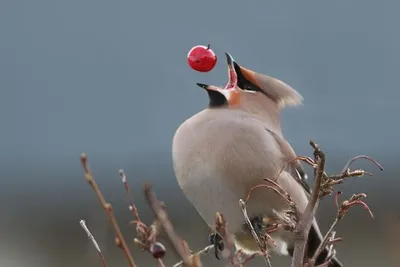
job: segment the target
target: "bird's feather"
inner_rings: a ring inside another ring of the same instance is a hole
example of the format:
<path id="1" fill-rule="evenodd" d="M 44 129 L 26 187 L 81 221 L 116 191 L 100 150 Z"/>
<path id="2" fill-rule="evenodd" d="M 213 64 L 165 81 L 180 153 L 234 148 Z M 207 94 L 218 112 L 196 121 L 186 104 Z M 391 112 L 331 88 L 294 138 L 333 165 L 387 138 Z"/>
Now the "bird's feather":
<path id="1" fill-rule="evenodd" d="M 311 189 L 308 183 L 307 182 L 306 174 L 299 160 L 292 160 L 297 157 L 293 149 L 287 141 L 272 131 L 268 129 L 266 129 L 275 139 L 275 140 L 280 147 L 281 151 L 284 156 L 289 168 L 292 175 L 308 194 L 311 194 Z"/>

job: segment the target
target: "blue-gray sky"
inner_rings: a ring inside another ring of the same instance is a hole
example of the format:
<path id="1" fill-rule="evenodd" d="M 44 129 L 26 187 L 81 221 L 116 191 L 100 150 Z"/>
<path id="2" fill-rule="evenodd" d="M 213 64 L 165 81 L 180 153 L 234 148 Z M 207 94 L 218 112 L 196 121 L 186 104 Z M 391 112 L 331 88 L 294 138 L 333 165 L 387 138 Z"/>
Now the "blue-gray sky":
<path id="1" fill-rule="evenodd" d="M 0 4 L 0 188 L 2 213 L 8 218 L 2 229 L 11 236 L 17 235 L 19 230 L 36 224 L 25 222 L 27 214 L 35 214 L 31 220 L 38 224 L 42 220 L 49 222 L 56 211 L 71 225 L 98 207 L 83 179 L 78 159 L 81 152 L 87 152 L 109 196 L 123 200 L 118 181 L 111 178 L 118 168 L 125 168 L 138 177 L 137 186 L 147 177 L 159 188 L 173 188 L 175 195 L 160 192 L 166 202 L 183 200 L 172 174 L 170 155 L 172 137 L 180 122 L 207 106 L 207 94 L 194 83 L 225 84 L 228 77 L 223 52 L 230 52 L 240 64 L 253 70 L 280 78 L 298 90 L 304 96 L 304 105 L 284 111 L 282 116 L 284 133 L 299 154 L 310 154 L 309 139 L 315 139 L 339 165 L 355 154 L 376 155 L 395 175 L 399 144 L 400 126 L 397 122 L 400 112 L 398 79 L 400 66 L 399 1 L 338 1 L 195 1 L 173 0 L 169 1 L 39 0 L 2 0 Z M 186 54 L 193 45 L 210 43 L 220 60 L 211 73 L 199 73 L 190 69 L 186 62 Z M 374 188 L 391 192 L 389 187 L 397 178 L 387 175 L 384 182 L 369 180 L 355 185 L 370 187 L 370 196 L 374 199 Z M 68 262 L 76 266 L 89 266 L 88 259 L 78 258 L 80 251 L 74 251 L 76 259 Z M 12 256 L 1 255 L 11 267 L 18 265 Z M 35 228 L 36 233 L 46 233 L 46 226 Z M 42 266 L 53 266 L 54 262 L 42 260 Z M 92 265 L 97 267 L 94 254 L 89 257 Z M 86 246 L 84 233 L 78 241 Z M 98 231 L 105 231 L 107 225 L 103 222 Z M 36 203 L 43 209 L 34 213 Z M 81 234 L 79 229 L 72 228 L 75 235 Z M 349 255 L 346 262 L 357 262 Z M 91 205 L 81 205 L 82 199 Z M 27 240 L 33 240 L 28 231 Z M 121 202 L 121 212 L 126 210 Z M 103 216 L 101 209 L 97 216 Z"/>

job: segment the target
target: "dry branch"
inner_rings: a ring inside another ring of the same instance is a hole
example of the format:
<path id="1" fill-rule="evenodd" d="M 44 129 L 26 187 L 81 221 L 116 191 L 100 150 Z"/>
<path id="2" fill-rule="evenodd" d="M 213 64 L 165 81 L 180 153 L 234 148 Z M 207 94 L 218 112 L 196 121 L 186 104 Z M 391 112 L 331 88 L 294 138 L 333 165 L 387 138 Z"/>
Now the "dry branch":
<path id="1" fill-rule="evenodd" d="M 315 252 L 312 258 L 309 263 L 312 267 L 315 263 L 318 257 L 325 247 L 330 243 L 332 244 L 341 241 L 341 238 L 334 238 L 333 232 L 335 228 L 338 223 L 344 216 L 348 212 L 349 208 L 355 205 L 362 205 L 368 212 L 372 219 L 374 217 L 371 210 L 366 203 L 361 200 L 361 199 L 366 197 L 366 194 L 362 194 L 354 195 L 348 200 L 343 201 L 341 205 L 339 206 L 337 201 L 338 197 L 341 193 L 340 191 L 336 193 L 335 199 L 338 209 L 336 217 L 323 239 L 323 240 Z"/>
<path id="2" fill-rule="evenodd" d="M 83 229 L 86 233 L 88 237 L 88 238 L 92 243 L 94 247 L 98 253 L 100 259 L 102 263 L 102 267 L 106 267 L 108 266 L 106 262 L 105 258 L 97 242 L 92 234 L 86 225 L 86 223 L 84 220 L 80 220 L 80 224 Z"/>
<path id="3" fill-rule="evenodd" d="M 99 188 L 96 182 L 88 165 L 87 155 L 83 153 L 80 158 L 81 158 L 81 162 L 84 170 L 85 176 L 89 184 L 95 192 L 110 221 L 112 225 L 116 235 L 115 241 L 117 246 L 122 249 L 130 267 L 136 267 L 136 265 L 129 249 L 121 232 L 116 219 L 113 212 L 112 205 L 106 201 Z"/>
<path id="4" fill-rule="evenodd" d="M 167 251 L 165 247 L 161 242 L 157 242 L 157 238 L 160 232 L 160 224 L 158 220 L 154 220 L 150 226 L 146 225 L 140 218 L 138 210 L 136 206 L 133 201 L 130 188 L 125 172 L 122 169 L 118 171 L 125 189 L 126 197 L 128 201 L 128 207 L 133 216 L 134 220 L 129 223 L 136 224 L 136 228 L 137 238 L 134 238 L 134 242 L 142 248 L 142 250 L 145 250 L 151 253 L 153 257 L 157 260 L 159 266 L 164 267 L 165 265 L 162 259 Z"/>
<path id="5" fill-rule="evenodd" d="M 241 199 L 239 200 L 239 204 L 242 210 L 243 216 L 244 214 L 245 221 L 247 225 L 250 230 L 253 237 L 256 241 L 258 244 L 261 251 L 261 253 L 264 257 L 264 261 L 267 267 L 272 267 L 267 250 L 267 246 L 266 242 L 262 242 L 259 238 L 248 216 L 246 207 L 246 203 Z M 272 237 L 269 236 L 268 233 L 264 233 L 270 238 L 267 239 L 272 240 L 273 240 Z"/>
<path id="6" fill-rule="evenodd" d="M 328 176 L 325 172 L 325 155 L 314 141 L 309 141 L 314 150 L 314 161 L 310 165 L 314 166 L 314 174 L 315 178 L 314 187 L 311 198 L 294 231 L 295 237 L 295 246 L 292 263 L 292 267 L 302 266 L 305 264 L 309 267 L 313 267 L 318 256 L 330 241 L 331 234 L 339 220 L 341 220 L 351 206 L 358 204 L 363 206 L 370 214 L 373 217 L 372 213 L 366 203 L 360 199 L 367 196 L 362 193 L 357 195 L 353 195 L 349 200 L 343 202 L 338 210 L 337 217 L 317 250 L 311 260 L 305 261 L 305 251 L 307 243 L 307 239 L 320 199 L 325 196 L 333 192 L 333 186 L 334 186 L 343 182 L 345 178 L 354 177 L 359 177 L 365 175 L 373 175 L 363 170 L 358 170 L 352 171 L 348 168 L 358 159 L 366 159 L 372 161 L 382 172 L 383 168 L 375 159 L 364 155 L 357 156 L 349 160 L 339 174 Z M 336 201 L 338 196 L 341 193 L 337 193 L 335 197 Z M 326 262 L 330 262 L 328 258 Z"/>
<path id="7" fill-rule="evenodd" d="M 262 252 L 249 255 L 240 250 L 235 250 L 234 240 L 232 235 L 228 230 L 226 221 L 222 213 L 217 212 L 215 220 L 215 230 L 222 239 L 224 244 L 222 253 L 227 262 L 229 267 L 240 267 L 259 254 L 264 257 L 266 266 L 271 266 L 267 249 L 267 242 L 273 240 L 269 234 L 278 230 L 293 231 L 295 240 L 291 267 L 327 267 L 335 253 L 333 245 L 343 239 L 335 237 L 334 230 L 339 221 L 343 218 L 350 208 L 355 205 L 361 205 L 373 216 L 372 212 L 362 199 L 367 196 L 363 193 L 354 195 L 349 199 L 344 201 L 339 205 L 338 197 L 341 193 L 340 191 L 335 194 L 335 200 L 337 208 L 337 213 L 334 221 L 311 259 L 306 259 L 306 247 L 308 240 L 308 235 L 320 201 L 323 197 L 332 193 L 334 186 L 343 182 L 345 178 L 372 175 L 364 170 L 350 170 L 351 165 L 358 159 L 366 159 L 372 162 L 383 171 L 382 166 L 373 158 L 363 155 L 350 159 L 339 174 L 328 176 L 325 171 L 325 155 L 314 141 L 309 141 L 314 150 L 314 159 L 300 156 L 288 161 L 299 160 L 303 161 L 314 169 L 314 187 L 311 194 L 310 200 L 303 213 L 299 212 L 290 195 L 281 188 L 278 183 L 265 177 L 264 183 L 251 188 L 245 201 L 239 199 L 239 204 L 242 210 L 245 221 Z M 176 234 L 172 225 L 168 218 L 164 205 L 155 196 L 150 185 L 145 185 L 144 192 L 146 199 L 156 218 L 150 226 L 141 221 L 137 208 L 133 202 L 128 182 L 124 171 L 120 169 L 119 174 L 125 190 L 129 208 L 133 217 L 132 223 L 136 225 L 137 238 L 133 239 L 143 250 L 150 251 L 161 267 L 165 266 L 162 260 L 166 250 L 163 244 L 156 240 L 161 230 L 165 231 L 172 243 L 174 249 L 182 260 L 172 267 L 188 266 L 193 267 L 202 267 L 200 256 L 216 249 L 214 245 L 210 245 L 192 255 L 188 243 Z M 271 190 L 283 198 L 289 205 L 290 209 L 286 211 L 274 211 L 279 222 L 266 230 L 263 237 L 258 236 L 247 214 L 246 204 L 255 190 L 262 189 Z M 120 230 L 111 206 L 104 198 L 89 168 L 86 155 L 82 153 L 81 160 L 86 179 L 96 194 L 107 215 L 116 235 L 116 245 L 122 249 L 130 267 L 136 266 Z M 82 219 L 81 225 L 99 254 L 103 267 L 107 267 L 104 256 L 91 233 Z M 319 265 L 315 266 L 316 260 L 324 249 L 329 246 L 328 256 L 325 262 Z M 284 170 L 284 166 L 279 173 Z"/>
<path id="8" fill-rule="evenodd" d="M 208 254 L 212 251 L 214 250 L 214 245 L 209 245 L 207 246 L 201 250 L 195 253 L 190 256 L 191 258 L 196 257 L 202 255 Z M 173 265 L 173 267 L 179 267 L 183 266 L 183 261 L 181 261 Z"/>
<path id="9" fill-rule="evenodd" d="M 148 203 L 164 230 L 167 234 L 173 245 L 175 250 L 182 260 L 184 266 L 191 266 L 196 267 L 192 263 L 190 255 L 182 243 L 182 241 L 176 234 L 171 223 L 168 218 L 167 214 L 163 208 L 159 200 L 155 196 L 152 191 L 151 185 L 145 185 L 144 190 L 145 196 Z"/>
<path id="10" fill-rule="evenodd" d="M 296 267 L 303 266 L 306 253 L 307 238 L 319 203 L 322 180 L 323 175 L 325 166 L 325 155 L 318 147 L 313 141 L 309 142 L 314 149 L 314 161 L 317 165 L 315 169 L 315 180 L 314 189 L 310 200 L 304 212 L 300 217 L 300 219 L 294 230 L 295 241 L 294 248 L 293 258 L 291 267 Z"/>

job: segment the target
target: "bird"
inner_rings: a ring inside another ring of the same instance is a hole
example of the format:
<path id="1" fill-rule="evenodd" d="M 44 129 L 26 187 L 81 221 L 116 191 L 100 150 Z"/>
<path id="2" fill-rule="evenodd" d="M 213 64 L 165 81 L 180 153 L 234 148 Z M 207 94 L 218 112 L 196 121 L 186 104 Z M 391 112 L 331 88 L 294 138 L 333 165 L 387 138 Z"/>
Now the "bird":
<path id="1" fill-rule="evenodd" d="M 287 163 L 295 157 L 295 152 L 283 136 L 279 116 L 280 110 L 286 106 L 296 106 L 302 102 L 302 96 L 287 84 L 275 78 L 257 73 L 243 67 L 236 63 L 230 54 L 226 52 L 229 76 L 229 80 L 225 88 L 197 83 L 208 93 L 209 101 L 208 107 L 187 119 L 177 128 L 172 141 L 172 158 L 174 172 L 179 186 L 186 197 L 209 227 L 213 229 L 216 212 L 221 212 L 227 221 L 228 230 L 233 234 L 236 247 L 250 254 L 259 251 L 259 247 L 246 224 L 238 199 L 245 199 L 249 192 L 253 187 L 262 183 L 264 178 L 275 180 L 292 198 L 300 212 L 304 211 L 308 202 L 311 190 L 306 181 L 306 175 L 298 162 Z M 249 219 L 255 228 L 267 227 L 278 220 L 273 210 L 282 211 L 289 208 L 287 202 L 270 190 L 255 190 L 246 204 Z M 294 238 L 291 232 L 281 230 L 271 234 L 277 246 L 269 245 L 268 250 L 280 255 L 292 256 L 294 248 Z M 308 256 L 312 256 L 322 240 L 322 235 L 315 218 L 309 235 Z M 324 250 L 317 260 L 317 264 L 323 263 L 327 256 L 328 251 Z M 333 267 L 343 266 L 341 262 L 334 257 L 331 262 Z"/>
<path id="2" fill-rule="evenodd" d="M 240 108 L 246 111 L 259 116 L 266 123 L 271 131 L 283 138 L 280 120 L 280 110 L 286 106 L 296 106 L 302 103 L 303 98 L 298 92 L 282 81 L 270 76 L 260 74 L 256 72 L 243 67 L 236 63 L 232 56 L 228 53 L 225 53 L 227 61 L 228 71 L 229 78 L 225 88 L 232 88 L 235 83 L 236 83 L 238 87 L 248 92 L 252 92 L 254 94 L 240 93 L 243 91 L 237 91 L 241 96 L 241 101 L 239 105 L 235 105 L 236 108 Z M 302 179 L 306 180 L 307 176 L 299 160 L 292 162 Z M 291 150 L 287 152 L 295 157 L 296 156 L 289 142 L 285 147 L 289 150 Z M 287 143 L 286 139 L 280 138 L 282 142 Z M 304 185 L 309 193 L 308 184 L 304 184 Z M 202 87 L 199 83 L 198 85 Z"/>

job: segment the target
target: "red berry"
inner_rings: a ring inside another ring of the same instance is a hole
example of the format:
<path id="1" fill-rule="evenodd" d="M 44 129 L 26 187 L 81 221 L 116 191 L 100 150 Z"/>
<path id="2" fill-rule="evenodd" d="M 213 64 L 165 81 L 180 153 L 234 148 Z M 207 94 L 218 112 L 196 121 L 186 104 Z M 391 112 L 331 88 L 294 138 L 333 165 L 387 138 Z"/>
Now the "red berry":
<path id="1" fill-rule="evenodd" d="M 156 243 L 151 244 L 150 249 L 151 254 L 152 252 L 153 257 L 157 259 L 162 258 L 164 257 L 166 253 L 166 249 L 164 245 L 163 244 L 159 242 L 154 242 Z"/>
<path id="2" fill-rule="evenodd" d="M 210 45 L 206 46 L 201 45 L 197 45 L 192 48 L 189 52 L 187 58 L 188 63 L 192 69 L 193 69 L 200 72 L 207 72 L 212 70 L 216 64 L 217 62 L 217 57 L 214 52 L 210 49 Z"/>

